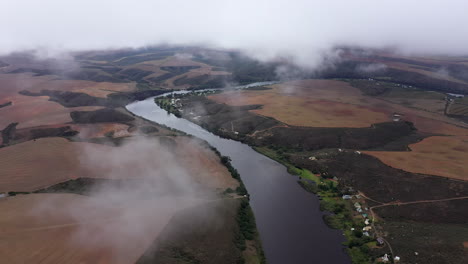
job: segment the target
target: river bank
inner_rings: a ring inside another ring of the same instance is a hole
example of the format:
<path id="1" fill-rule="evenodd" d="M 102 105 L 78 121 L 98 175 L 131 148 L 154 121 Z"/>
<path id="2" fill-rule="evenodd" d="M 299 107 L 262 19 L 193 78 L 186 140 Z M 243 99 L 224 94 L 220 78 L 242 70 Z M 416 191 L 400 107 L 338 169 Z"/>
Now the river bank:
<path id="1" fill-rule="evenodd" d="M 230 156 L 232 164 L 238 171 L 250 195 L 250 203 L 256 219 L 266 258 L 268 263 L 309 263 L 313 261 L 317 263 L 350 263 L 349 257 L 345 253 L 341 244 L 344 240 L 341 232 L 328 228 L 322 220 L 324 213 L 320 211 L 319 199 L 305 191 L 287 171 L 284 166 L 258 153 L 248 146 L 239 142 L 222 138 L 211 133 L 187 120 L 178 118 L 166 112 L 156 105 L 153 98 L 127 105 L 127 109 L 137 115 L 153 121 L 185 132 L 205 140 L 211 145 L 218 149 L 223 156 Z"/>

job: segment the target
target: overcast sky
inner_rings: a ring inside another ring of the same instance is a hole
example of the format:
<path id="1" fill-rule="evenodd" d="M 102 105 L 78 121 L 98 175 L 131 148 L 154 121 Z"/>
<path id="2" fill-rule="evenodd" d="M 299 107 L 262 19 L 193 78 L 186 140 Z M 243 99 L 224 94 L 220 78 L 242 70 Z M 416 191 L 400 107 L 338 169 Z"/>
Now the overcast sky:
<path id="1" fill-rule="evenodd" d="M 304 61 L 314 60 L 320 52 L 338 44 L 353 44 L 374 47 L 394 46 L 408 52 L 468 54 L 468 0 L 460 0 L 305 0 L 130 0 L 0 0 L 0 54 L 22 49 L 41 48 L 59 50 L 74 50 L 131 47 L 165 43 L 172 44 L 208 44 L 221 47 L 243 49 L 259 56 L 292 55 Z"/>

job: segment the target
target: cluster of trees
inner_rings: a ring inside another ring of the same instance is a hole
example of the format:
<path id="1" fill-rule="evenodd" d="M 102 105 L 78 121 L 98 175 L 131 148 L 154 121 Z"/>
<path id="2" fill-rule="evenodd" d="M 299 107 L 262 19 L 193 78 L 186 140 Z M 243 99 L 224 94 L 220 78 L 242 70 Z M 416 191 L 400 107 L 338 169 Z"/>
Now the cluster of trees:
<path id="1" fill-rule="evenodd" d="M 182 116 L 181 112 L 171 103 L 170 99 L 162 98 L 156 98 L 155 101 L 155 103 L 163 109 L 170 113 L 174 114 L 175 116 L 181 118 Z"/>
<path id="2" fill-rule="evenodd" d="M 258 239 L 258 235 L 256 225 L 255 218 L 248 201 L 243 199 L 240 205 L 238 210 L 236 219 L 238 224 L 239 229 L 236 233 L 234 242 L 237 248 L 241 251 L 247 250 L 246 240 L 257 240 L 257 252 L 259 255 L 258 263 L 262 264 L 266 264 L 266 259 L 260 246 L 260 242 Z M 237 260 L 237 264 L 244 264 L 246 259 L 241 258 Z"/>
<path id="3" fill-rule="evenodd" d="M 225 156 L 221 156 L 221 160 L 222 164 L 226 166 L 231 174 L 231 176 L 235 179 L 239 181 L 239 185 L 236 189 L 235 192 L 240 195 L 247 195 L 248 193 L 240 177 L 240 175 L 236 169 L 232 166 L 230 157 Z M 231 191 L 233 190 L 229 191 L 230 188 L 228 188 L 227 192 L 233 192 Z"/>

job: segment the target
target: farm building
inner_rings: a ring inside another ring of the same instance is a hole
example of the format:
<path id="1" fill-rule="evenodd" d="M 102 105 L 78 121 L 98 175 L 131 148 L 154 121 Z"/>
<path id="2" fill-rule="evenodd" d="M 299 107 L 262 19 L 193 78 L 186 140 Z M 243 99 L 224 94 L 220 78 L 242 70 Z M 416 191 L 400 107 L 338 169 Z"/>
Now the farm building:
<path id="1" fill-rule="evenodd" d="M 389 262 L 389 259 L 387 254 L 385 254 L 382 258 L 381 256 L 381 261 L 385 263 Z"/>
<path id="2" fill-rule="evenodd" d="M 384 243 L 384 241 L 382 237 L 379 237 L 376 239 L 379 245 L 383 245 Z"/>
<path id="3" fill-rule="evenodd" d="M 461 94 L 447 93 L 448 96 L 458 98 L 464 98 L 465 95 Z"/>
<path id="4" fill-rule="evenodd" d="M 392 119 L 394 122 L 398 122 L 401 121 L 402 114 L 394 113 L 392 115 Z"/>
<path id="5" fill-rule="evenodd" d="M 344 200 L 348 200 L 352 198 L 352 196 L 350 195 L 343 195 L 342 198 Z"/>

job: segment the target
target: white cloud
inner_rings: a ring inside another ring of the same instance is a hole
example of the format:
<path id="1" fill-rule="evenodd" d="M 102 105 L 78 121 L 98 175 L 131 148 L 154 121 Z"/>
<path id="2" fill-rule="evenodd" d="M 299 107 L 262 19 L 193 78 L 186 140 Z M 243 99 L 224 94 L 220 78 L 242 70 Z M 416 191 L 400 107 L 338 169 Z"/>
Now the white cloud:
<path id="1" fill-rule="evenodd" d="M 348 1 L 326 0 L 263 0 L 259 1 L 239 0 L 234 1 L 220 0 L 205 0 L 191 1 L 175 0 L 157 1 L 143 0 L 139 1 L 109 0 L 68 0 L 0 0 L 0 28 L 2 35 L 0 42 L 0 54 L 22 49 L 43 48 L 65 50 L 77 50 L 143 46 L 162 43 L 177 44 L 206 44 L 228 48 L 243 49 L 259 57 L 270 57 L 281 54 L 294 56 L 304 63 L 316 61 L 321 52 L 337 44 L 350 44 L 377 47 L 393 46 L 407 52 L 448 53 L 453 54 L 468 53 L 468 17 L 466 13 L 468 2 L 463 0 L 428 1 L 404 0 L 362 0 Z"/>

